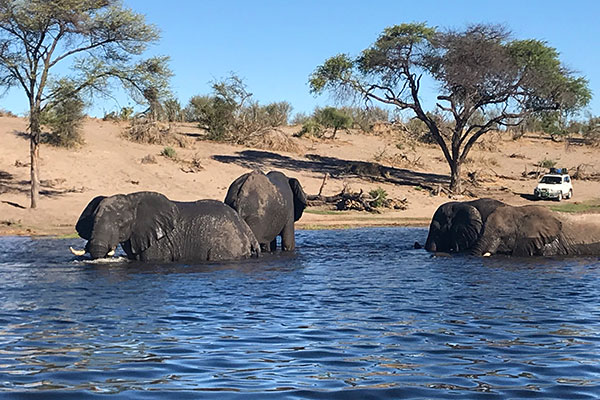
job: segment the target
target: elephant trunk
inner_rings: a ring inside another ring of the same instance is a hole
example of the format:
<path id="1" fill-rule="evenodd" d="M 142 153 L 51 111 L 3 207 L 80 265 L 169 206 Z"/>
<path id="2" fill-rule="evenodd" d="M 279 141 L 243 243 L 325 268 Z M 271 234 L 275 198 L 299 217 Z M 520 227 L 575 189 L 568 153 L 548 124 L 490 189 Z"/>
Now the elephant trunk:
<path id="1" fill-rule="evenodd" d="M 489 256 L 496 253 L 498 249 L 500 243 L 500 239 L 498 238 L 490 240 L 489 238 L 484 236 L 480 239 L 472 249 L 471 254 L 477 256 Z"/>
<path id="2" fill-rule="evenodd" d="M 426 242 L 425 245 L 425 250 L 431 252 L 436 252 L 437 250 L 436 242 L 432 239 L 428 237 Z"/>

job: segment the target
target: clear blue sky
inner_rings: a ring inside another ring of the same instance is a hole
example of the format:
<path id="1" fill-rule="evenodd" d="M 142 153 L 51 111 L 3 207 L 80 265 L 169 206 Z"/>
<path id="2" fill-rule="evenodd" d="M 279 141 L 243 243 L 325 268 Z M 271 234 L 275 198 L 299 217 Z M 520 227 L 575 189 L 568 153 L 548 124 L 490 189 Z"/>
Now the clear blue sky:
<path id="1" fill-rule="evenodd" d="M 163 32 L 160 43 L 151 47 L 147 53 L 171 56 L 171 68 L 175 75 L 172 80 L 172 88 L 183 107 L 192 95 L 210 93 L 210 81 L 226 77 L 231 71 L 243 78 L 254 98 L 262 104 L 277 101 L 289 101 L 297 112 L 310 112 L 317 105 L 334 104 L 327 94 L 316 98 L 309 93 L 307 82 L 310 73 L 327 58 L 342 52 L 354 55 L 372 44 L 385 27 L 406 22 L 424 22 L 442 28 L 462 28 L 471 23 L 500 23 L 512 30 L 516 39 L 533 38 L 543 40 L 558 50 L 565 65 L 587 78 L 594 97 L 588 109 L 594 114 L 600 114 L 600 2 L 595 0 L 573 0 L 569 2 L 554 0 L 511 0 L 497 1 L 477 0 L 431 1 L 371 0 L 271 1 L 143 0 L 124 0 L 125 4 L 138 12 L 145 14 L 147 22 L 155 24 Z M 0 107 L 21 114 L 28 108 L 22 91 L 13 90 L 0 99 Z M 98 101 L 88 110 L 91 115 L 99 116 L 132 103 L 118 93 L 117 100 Z M 426 95 L 426 102 L 433 102 L 433 95 Z"/>

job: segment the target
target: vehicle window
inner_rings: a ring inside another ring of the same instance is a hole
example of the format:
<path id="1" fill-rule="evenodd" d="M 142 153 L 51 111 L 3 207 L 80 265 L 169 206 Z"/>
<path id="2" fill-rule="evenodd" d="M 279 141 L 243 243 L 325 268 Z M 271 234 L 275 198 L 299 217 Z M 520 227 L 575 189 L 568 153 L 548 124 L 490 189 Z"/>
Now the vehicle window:
<path id="1" fill-rule="evenodd" d="M 570 179 L 568 176 L 564 178 L 564 181 L 568 183 L 569 181 L 570 183 Z"/>
<path id="2" fill-rule="evenodd" d="M 540 183 L 551 184 L 560 184 L 562 181 L 561 177 L 545 176 L 541 179 Z"/>

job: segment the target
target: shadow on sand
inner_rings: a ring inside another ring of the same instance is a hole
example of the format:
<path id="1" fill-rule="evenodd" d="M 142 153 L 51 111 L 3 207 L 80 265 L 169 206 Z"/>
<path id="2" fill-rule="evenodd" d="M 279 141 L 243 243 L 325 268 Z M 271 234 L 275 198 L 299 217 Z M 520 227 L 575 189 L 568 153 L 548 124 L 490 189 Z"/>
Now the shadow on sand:
<path id="1" fill-rule="evenodd" d="M 232 156 L 228 155 L 213 155 L 214 160 L 224 163 L 233 163 L 249 169 L 285 169 L 295 171 L 306 171 L 321 174 L 329 174 L 334 177 L 352 176 L 401 185 L 414 186 L 421 186 L 425 188 L 432 188 L 435 184 L 448 185 L 450 176 L 444 175 L 420 172 L 404 169 L 383 166 L 377 163 L 341 159 L 313 154 L 307 154 L 302 160 L 271 152 L 254 150 L 244 150 Z"/>

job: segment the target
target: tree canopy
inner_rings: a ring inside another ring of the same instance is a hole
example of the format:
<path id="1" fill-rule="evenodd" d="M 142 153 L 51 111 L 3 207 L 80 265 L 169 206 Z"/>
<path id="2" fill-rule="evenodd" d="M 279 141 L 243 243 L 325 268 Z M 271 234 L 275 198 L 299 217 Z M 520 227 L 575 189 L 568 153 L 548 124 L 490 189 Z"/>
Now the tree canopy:
<path id="1" fill-rule="evenodd" d="M 374 101 L 395 106 L 401 110 L 407 110 L 426 125 L 435 141 L 440 147 L 450 167 L 451 172 L 450 189 L 455 192 L 461 192 L 460 169 L 472 147 L 482 135 L 500 126 L 516 125 L 530 114 L 558 110 L 576 110 L 587 104 L 591 98 L 586 79 L 577 76 L 561 64 L 557 50 L 538 40 L 513 40 L 506 27 L 486 24 L 472 25 L 461 31 L 435 29 L 423 23 L 394 25 L 385 29 L 374 44 L 355 57 L 345 54 L 336 55 L 317 67 L 308 80 L 313 94 L 329 91 L 341 100 L 349 96 L 360 96 L 366 101 Z M 423 107 L 422 78 L 426 75 L 436 81 L 438 89 L 436 109 L 429 112 Z M 440 130 L 442 121 L 452 121 L 451 135 L 443 135 Z"/>
<path id="2" fill-rule="evenodd" d="M 0 0 L 0 84 L 6 88 L 14 86 L 22 88 L 29 101 L 31 156 L 31 207 L 36 208 L 39 195 L 38 157 L 41 130 L 40 123 L 41 113 L 70 97 L 67 92 L 52 90 L 56 82 L 61 81 L 61 87 L 70 87 L 73 95 L 97 93 L 109 95 L 110 84 L 115 81 L 125 87 L 136 101 L 149 103 L 166 91 L 171 73 L 167 65 L 168 57 L 139 58 L 149 43 L 156 42 L 159 38 L 158 28 L 144 22 L 144 16 L 124 7 L 119 0 Z M 53 73 L 62 64 L 71 67 L 72 75 L 58 76 Z"/>

